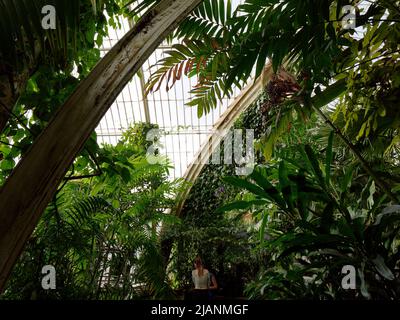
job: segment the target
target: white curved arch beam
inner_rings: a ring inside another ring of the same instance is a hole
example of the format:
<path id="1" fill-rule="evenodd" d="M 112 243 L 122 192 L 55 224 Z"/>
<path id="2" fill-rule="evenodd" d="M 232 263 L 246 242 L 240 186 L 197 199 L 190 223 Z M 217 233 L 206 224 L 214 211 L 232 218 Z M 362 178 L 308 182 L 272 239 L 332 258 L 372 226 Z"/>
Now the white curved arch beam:
<path id="1" fill-rule="evenodd" d="M 118 95 L 133 76 L 156 48 L 177 25 L 199 4 L 202 0 L 160 0 L 158 4 L 146 14 L 111 50 L 95 67 L 89 75 L 78 87 L 54 116 L 50 123 L 37 139 L 15 169 L 0 190 L 0 293 L 4 288 L 5 283 L 26 242 L 36 226 L 44 210 L 55 193 L 59 184 L 73 161 L 87 140 Z"/>

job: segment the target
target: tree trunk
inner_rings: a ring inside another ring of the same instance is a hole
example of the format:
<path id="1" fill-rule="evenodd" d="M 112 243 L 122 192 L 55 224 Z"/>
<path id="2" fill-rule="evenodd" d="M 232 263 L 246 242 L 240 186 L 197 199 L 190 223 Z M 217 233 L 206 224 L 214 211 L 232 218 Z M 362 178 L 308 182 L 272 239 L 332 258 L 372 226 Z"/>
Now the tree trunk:
<path id="1" fill-rule="evenodd" d="M 5 283 L 27 240 L 33 231 L 48 203 L 52 198 L 59 184 L 76 156 L 118 95 L 150 55 L 165 38 L 202 0 L 161 0 L 158 5 L 148 12 L 128 34 L 100 61 L 89 75 L 79 86 L 66 102 L 57 112 L 48 126 L 37 139 L 0 190 L 0 292 L 4 289 Z"/>

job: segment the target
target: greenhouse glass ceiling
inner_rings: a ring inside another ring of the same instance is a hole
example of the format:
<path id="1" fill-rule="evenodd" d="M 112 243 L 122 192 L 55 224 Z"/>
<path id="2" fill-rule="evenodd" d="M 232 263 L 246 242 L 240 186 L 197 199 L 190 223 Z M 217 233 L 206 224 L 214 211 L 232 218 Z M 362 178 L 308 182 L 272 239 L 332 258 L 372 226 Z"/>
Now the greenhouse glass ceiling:
<path id="1" fill-rule="evenodd" d="M 143 77 L 135 75 L 118 97 L 100 123 L 96 130 L 100 143 L 116 144 L 125 130 L 134 123 L 143 122 L 157 124 L 164 133 L 161 137 L 162 153 L 168 157 L 174 167 L 170 172 L 171 178 L 178 178 L 183 176 L 187 168 L 192 161 L 195 154 L 212 130 L 213 126 L 234 99 L 240 92 L 237 88 L 230 100 L 226 99 L 218 103 L 218 107 L 208 114 L 198 118 L 196 109 L 184 105 L 191 100 L 190 90 L 196 83 L 196 79 L 184 77 L 169 90 L 162 86 L 158 92 L 149 93 L 146 97 L 144 87 L 152 72 L 156 70 L 155 64 L 164 57 L 164 52 L 170 48 L 167 44 L 163 42 L 144 64 L 141 70 Z M 108 38 L 104 40 L 101 52 L 103 57 L 130 29 L 128 19 L 123 19 L 119 29 L 110 28 Z M 237 5 L 241 1 L 232 1 Z"/>

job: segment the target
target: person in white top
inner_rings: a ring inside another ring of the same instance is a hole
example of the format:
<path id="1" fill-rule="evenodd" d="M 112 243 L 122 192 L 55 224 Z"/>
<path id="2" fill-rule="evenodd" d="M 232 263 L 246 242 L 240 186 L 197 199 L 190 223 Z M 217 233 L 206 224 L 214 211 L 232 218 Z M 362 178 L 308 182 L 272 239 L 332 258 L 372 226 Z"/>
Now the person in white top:
<path id="1" fill-rule="evenodd" d="M 195 287 L 194 294 L 195 299 L 209 299 L 210 295 L 209 294 L 209 290 L 217 290 L 218 286 L 215 276 L 210 273 L 203 265 L 201 258 L 197 256 L 194 262 L 194 266 L 195 268 L 192 272 L 192 279 Z"/>

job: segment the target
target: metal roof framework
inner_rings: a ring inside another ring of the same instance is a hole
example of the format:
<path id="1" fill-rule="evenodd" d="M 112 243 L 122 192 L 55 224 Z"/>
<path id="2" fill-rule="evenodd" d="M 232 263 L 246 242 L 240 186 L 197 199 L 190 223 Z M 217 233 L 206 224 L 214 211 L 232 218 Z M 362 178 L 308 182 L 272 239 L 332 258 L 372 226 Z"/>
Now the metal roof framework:
<path id="1" fill-rule="evenodd" d="M 191 98 L 190 90 L 195 84 L 195 79 L 185 77 L 179 81 L 168 91 L 162 86 L 159 91 L 145 95 L 145 84 L 155 69 L 154 65 L 165 56 L 165 52 L 171 48 L 165 43 L 160 45 L 142 67 L 141 72 L 142 76 L 135 75 L 115 101 L 101 121 L 96 130 L 100 143 L 116 144 L 123 132 L 135 123 L 142 122 L 157 124 L 164 133 L 161 138 L 161 142 L 164 147 L 160 152 L 168 157 L 174 168 L 170 173 L 170 179 L 183 177 L 185 172 L 192 162 L 196 153 L 212 131 L 214 126 L 241 91 L 235 88 L 233 97 L 219 102 L 217 107 L 208 114 L 198 118 L 196 109 L 185 105 Z M 104 40 L 101 49 L 101 56 L 105 55 L 130 29 L 130 22 L 126 19 L 122 19 L 120 29 L 109 28 L 109 36 Z"/>

